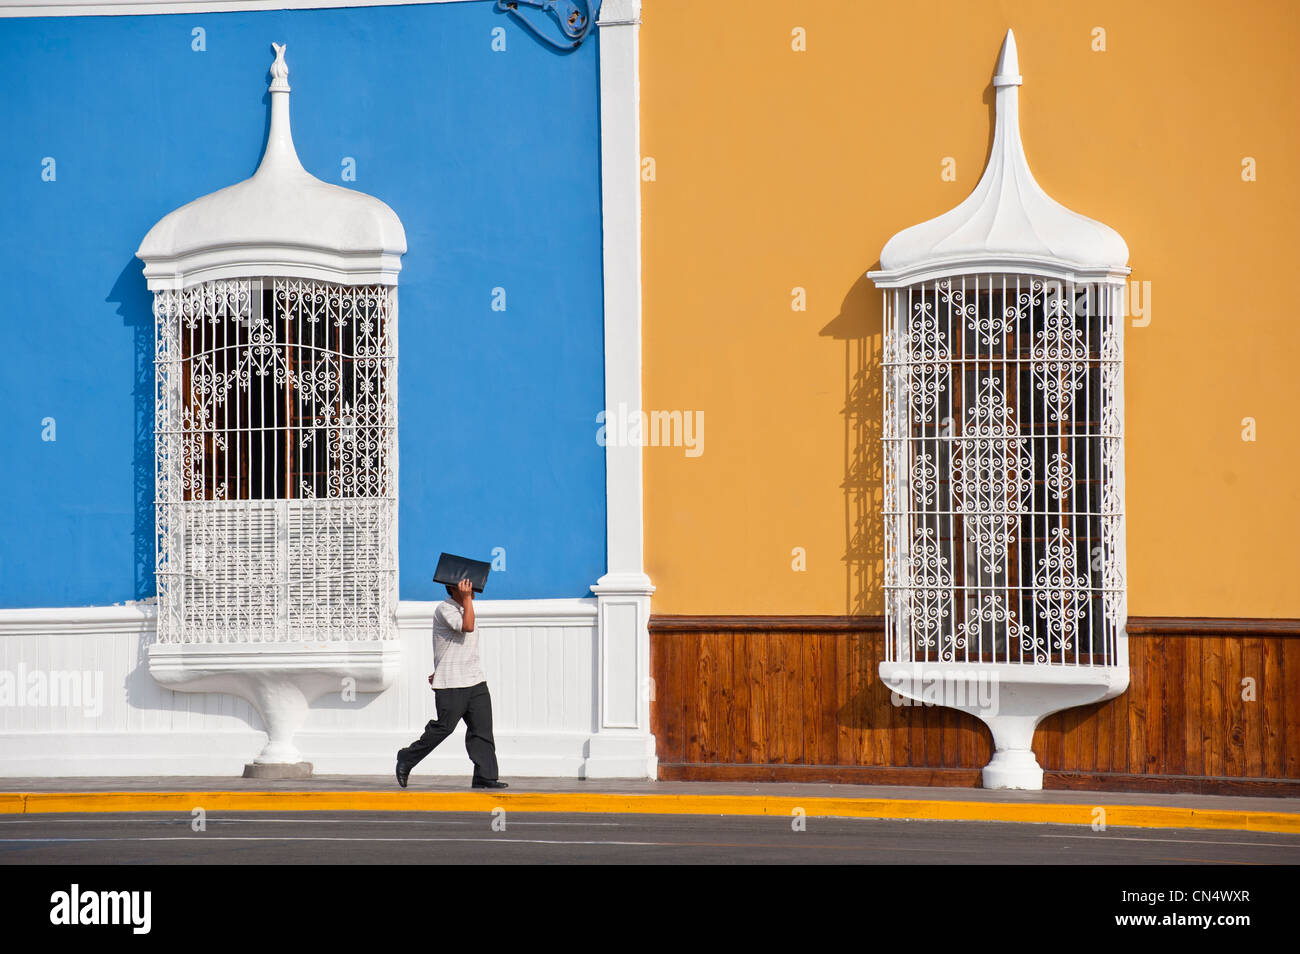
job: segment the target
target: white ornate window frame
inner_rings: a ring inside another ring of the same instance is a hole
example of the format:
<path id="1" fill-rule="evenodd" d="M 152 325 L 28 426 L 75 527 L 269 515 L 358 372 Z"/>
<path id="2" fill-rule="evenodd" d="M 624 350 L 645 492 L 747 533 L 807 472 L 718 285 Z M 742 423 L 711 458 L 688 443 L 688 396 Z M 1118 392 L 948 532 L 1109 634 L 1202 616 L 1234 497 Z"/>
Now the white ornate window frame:
<path id="1" fill-rule="evenodd" d="M 1030 172 L 1020 139 L 1018 89 L 1022 82 L 1013 34 L 1008 30 L 994 77 L 996 122 L 988 166 L 969 197 L 949 212 L 895 234 L 881 253 L 881 269 L 867 273 L 883 291 L 883 435 L 886 645 L 879 676 L 899 696 L 967 711 L 989 725 L 996 751 L 983 772 L 983 787 L 1041 789 L 1044 774 L 1032 750 L 1034 729 L 1050 713 L 1114 697 L 1128 687 L 1123 438 L 1123 327 L 1128 247 L 1113 229 L 1064 208 L 1045 194 Z"/>
<path id="2" fill-rule="evenodd" d="M 155 640 L 148 650 L 149 671 L 160 684 L 179 691 L 230 693 L 248 700 L 262 715 L 269 741 L 244 774 L 297 778 L 312 772 L 293 742 L 313 700 L 349 681 L 360 691 L 382 691 L 394 682 L 400 659 L 397 618 L 397 278 L 407 239 L 394 210 L 372 196 L 321 181 L 304 170 L 292 142 L 286 47 L 273 43 L 270 125 L 263 159 L 252 177 L 176 208 L 151 228 L 136 253 L 155 299 L 157 616 Z"/>

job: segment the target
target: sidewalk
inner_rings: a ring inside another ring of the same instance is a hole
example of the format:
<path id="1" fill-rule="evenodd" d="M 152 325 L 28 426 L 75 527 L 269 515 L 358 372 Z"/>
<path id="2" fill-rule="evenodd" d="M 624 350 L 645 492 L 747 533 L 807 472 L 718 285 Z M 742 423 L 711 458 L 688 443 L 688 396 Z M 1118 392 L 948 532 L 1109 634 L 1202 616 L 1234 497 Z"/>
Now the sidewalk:
<path id="1" fill-rule="evenodd" d="M 468 778 L 415 775 L 404 791 L 391 776 L 317 776 L 310 779 L 276 780 L 216 777 L 0 778 L 0 814 L 190 811 L 193 807 L 230 811 L 489 812 L 496 808 L 530 812 L 789 816 L 800 808 L 807 816 L 966 821 L 1004 821 L 1091 826 L 1099 820 L 1112 827 L 1242 830 L 1300 835 L 1300 799 L 1261 797 L 1062 791 L 1018 792 L 969 789 L 802 783 L 662 782 L 653 780 L 508 778 L 509 790 L 471 790 Z"/>

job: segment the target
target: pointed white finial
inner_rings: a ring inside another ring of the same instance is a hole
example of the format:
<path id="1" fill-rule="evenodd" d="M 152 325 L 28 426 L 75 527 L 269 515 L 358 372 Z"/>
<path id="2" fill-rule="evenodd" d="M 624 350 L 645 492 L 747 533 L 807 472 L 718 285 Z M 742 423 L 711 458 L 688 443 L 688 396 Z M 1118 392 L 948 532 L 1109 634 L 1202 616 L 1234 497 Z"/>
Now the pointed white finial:
<path id="1" fill-rule="evenodd" d="M 1098 274 L 1109 278 L 1128 274 L 1128 248 L 1118 233 L 1103 224 L 1070 211 L 1047 195 L 1031 174 L 1022 143 L 1019 122 L 1019 87 L 1022 83 L 1014 35 L 1008 29 L 998 59 L 993 84 L 995 88 L 994 133 L 987 166 L 971 194 L 956 207 L 935 218 L 903 230 L 892 237 L 880 254 L 881 270 L 867 273 L 879 286 L 898 288 L 939 275 L 1056 271 L 1068 275 Z"/>
<path id="2" fill-rule="evenodd" d="M 304 172 L 293 144 L 290 126 L 288 68 L 284 56 L 286 45 L 272 42 L 276 57 L 270 69 L 272 80 L 269 88 L 271 101 L 271 120 L 266 149 L 256 175 L 270 174 L 278 170 L 294 173 Z"/>
<path id="3" fill-rule="evenodd" d="M 272 80 L 270 87 L 270 92 L 290 92 L 290 87 L 287 80 L 288 74 L 288 68 L 284 56 L 286 44 L 271 43 L 276 53 L 276 57 L 270 69 Z"/>
<path id="4" fill-rule="evenodd" d="M 1018 58 L 1014 35 L 1011 29 L 1008 29 L 1001 49 L 993 82 L 994 87 L 1013 86 L 1022 85 L 1022 77 L 1019 71 Z"/>
<path id="5" fill-rule="evenodd" d="M 258 100 L 270 99 L 269 129 L 261 162 L 253 176 L 194 200 L 167 215 L 148 232 L 136 254 L 145 264 L 145 275 L 151 290 L 197 287 L 194 283 L 238 276 L 281 276 L 355 285 L 395 285 L 406 245 L 405 231 L 395 212 L 378 198 L 316 178 L 303 168 L 294 146 L 290 126 L 290 96 L 284 44 L 274 42 L 275 59 L 269 70 L 270 93 L 255 93 Z M 246 77 L 255 92 L 269 74 L 251 69 Z M 249 136 L 262 131 L 261 107 L 254 127 L 254 108 L 249 104 Z"/>

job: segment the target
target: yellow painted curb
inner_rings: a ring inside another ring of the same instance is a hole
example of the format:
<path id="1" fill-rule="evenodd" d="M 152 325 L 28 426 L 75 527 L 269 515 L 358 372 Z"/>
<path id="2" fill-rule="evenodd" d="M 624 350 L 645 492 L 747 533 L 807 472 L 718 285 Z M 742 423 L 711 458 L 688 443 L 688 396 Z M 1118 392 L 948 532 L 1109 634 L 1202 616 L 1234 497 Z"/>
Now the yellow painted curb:
<path id="1" fill-rule="evenodd" d="M 982 802 L 973 801 L 773 796 L 582 793 L 363 791 L 353 792 L 209 792 L 85 792 L 0 794 L 0 813 L 188 812 L 199 806 L 208 811 L 347 811 L 490 812 L 495 808 L 524 812 L 791 816 L 799 808 L 809 817 L 846 817 L 905 820 L 995 821 L 1092 826 L 1101 807 L 1107 827 L 1178 828 L 1249 831 L 1300 834 L 1300 812 L 1205 810 L 1173 806 Z"/>

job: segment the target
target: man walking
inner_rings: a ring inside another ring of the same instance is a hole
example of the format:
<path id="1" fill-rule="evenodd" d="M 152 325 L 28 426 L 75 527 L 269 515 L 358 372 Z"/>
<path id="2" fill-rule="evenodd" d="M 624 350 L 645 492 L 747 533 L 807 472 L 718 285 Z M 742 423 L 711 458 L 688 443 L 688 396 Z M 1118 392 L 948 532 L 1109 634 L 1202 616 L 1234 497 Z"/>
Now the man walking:
<path id="1" fill-rule="evenodd" d="M 507 783 L 499 781 L 492 727 L 491 700 L 479 656 L 472 582 L 463 578 L 456 586 L 446 584 L 448 598 L 435 609 L 433 624 L 433 644 L 435 672 L 428 677 L 434 689 L 437 718 L 428 722 L 421 738 L 397 752 L 396 775 L 399 785 L 405 789 L 411 769 L 453 731 L 463 717 L 466 724 L 466 749 L 475 766 L 472 784 L 474 788 L 507 788 Z"/>

